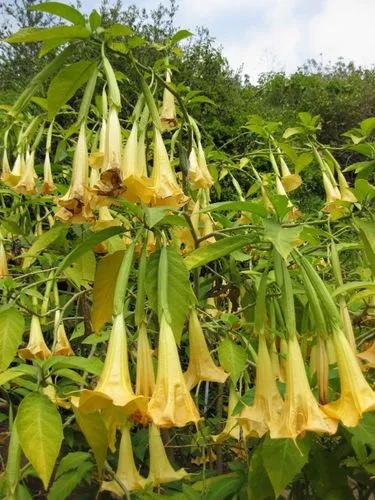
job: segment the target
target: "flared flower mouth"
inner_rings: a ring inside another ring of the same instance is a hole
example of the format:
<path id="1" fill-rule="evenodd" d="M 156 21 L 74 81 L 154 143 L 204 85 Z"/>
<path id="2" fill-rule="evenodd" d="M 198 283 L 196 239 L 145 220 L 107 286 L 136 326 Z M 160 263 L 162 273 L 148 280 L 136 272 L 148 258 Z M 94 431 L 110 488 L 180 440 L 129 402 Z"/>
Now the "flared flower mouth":
<path id="1" fill-rule="evenodd" d="M 200 142 L 197 148 L 193 146 L 189 156 L 189 170 L 188 175 L 189 181 L 191 185 L 194 189 L 206 189 L 210 188 L 213 184 L 213 179 L 208 169 L 203 149 Z"/>
<path id="2" fill-rule="evenodd" d="M 25 168 L 25 158 L 23 153 L 18 153 L 15 162 L 11 171 L 6 177 L 7 178 L 3 180 L 8 186 L 13 187 L 17 185 L 21 178 L 24 172 Z"/>
<path id="3" fill-rule="evenodd" d="M 190 390 L 202 381 L 209 381 L 213 382 L 224 383 L 228 376 L 222 368 L 215 365 L 209 352 L 199 320 L 195 309 L 192 308 L 189 319 L 189 344 L 190 348 L 188 369 L 184 374 L 185 381 L 188 388 Z"/>
<path id="4" fill-rule="evenodd" d="M 14 186 L 14 190 L 18 193 L 23 194 L 36 194 L 36 185 L 35 180 L 37 176 L 36 175 L 34 167 L 35 155 L 35 151 L 26 153 L 26 157 L 25 168 L 20 178 L 18 183 Z"/>
<path id="5" fill-rule="evenodd" d="M 286 391 L 285 400 L 279 418 L 270 425 L 270 432 L 271 438 L 287 438 L 296 439 L 298 435 L 304 434 L 307 431 L 322 433 L 333 434 L 337 431 L 338 420 L 328 417 L 320 408 L 312 393 L 311 389 L 309 385 L 299 344 L 295 335 L 288 340 L 288 350 L 286 364 Z"/>
<path id="6" fill-rule="evenodd" d="M 283 176 L 281 180 L 283 185 L 286 192 L 290 192 L 296 189 L 301 186 L 302 182 L 302 181 L 301 177 L 297 174 L 288 174 L 290 175 Z"/>
<path id="7" fill-rule="evenodd" d="M 94 216 L 91 209 L 90 200 L 91 196 L 88 181 L 88 157 L 86 139 L 85 123 L 82 123 L 80 130 L 76 149 L 74 153 L 72 175 L 70 186 L 66 194 L 62 197 L 58 199 L 58 204 L 61 208 L 56 212 L 55 217 L 59 219 L 63 222 L 81 223 L 93 220 Z"/>
<path id="8" fill-rule="evenodd" d="M 189 475 L 183 468 L 175 471 L 170 463 L 166 454 L 163 442 L 161 438 L 160 431 L 156 425 L 152 424 L 149 427 L 149 441 L 150 463 L 150 468 L 147 483 L 151 483 L 155 486 L 165 483 L 181 480 Z"/>
<path id="9" fill-rule="evenodd" d="M 170 326 L 163 315 L 160 323 L 159 350 L 157 374 L 155 388 L 151 399 L 148 406 L 148 412 L 154 423 L 160 427 L 182 427 L 192 422 L 197 423 L 200 419 L 198 410 L 191 396 L 183 375 L 173 332 Z"/>
<path id="10" fill-rule="evenodd" d="M 231 384 L 229 392 L 229 397 L 227 414 L 227 418 L 224 429 L 217 435 L 213 435 L 212 437 L 214 441 L 219 443 L 225 441 L 230 438 L 240 440 L 241 436 L 241 426 L 237 417 L 233 415 L 234 410 L 240 399 L 235 387 Z"/>
<path id="11" fill-rule="evenodd" d="M 261 437 L 271 428 L 275 425 L 283 407 L 283 401 L 277 387 L 271 360 L 264 335 L 260 335 L 259 340 L 258 356 L 257 360 L 256 369 L 255 397 L 252 405 L 245 407 L 238 419 L 242 426 L 246 437 L 254 436 Z"/>
<path id="12" fill-rule="evenodd" d="M 79 403 L 79 408 L 81 412 L 88 413 L 104 409 L 109 413 L 113 409 L 117 415 L 124 415 L 131 416 L 139 414 L 144 415 L 147 409 L 147 400 L 142 396 L 136 396 L 133 391 L 130 378 L 128 363 L 127 343 L 126 332 L 123 314 L 120 314 L 114 317 L 112 329 L 102 373 L 95 389 L 91 390 L 86 389 L 81 392 Z"/>
<path id="13" fill-rule="evenodd" d="M 64 326 L 63 322 L 60 320 L 61 316 L 61 311 L 56 311 L 55 316 L 55 324 L 54 328 L 55 332 L 55 337 L 52 352 L 54 355 L 65 356 L 69 356 L 74 355 L 74 352 L 67 337 Z"/>
<path id="14" fill-rule="evenodd" d="M 104 481 L 101 486 L 100 491 L 109 491 L 119 497 L 123 496 L 124 492 L 119 483 L 121 482 L 129 492 L 142 490 L 145 486 L 147 480 L 141 476 L 138 471 L 134 460 L 130 432 L 128 425 L 125 425 L 122 429 L 122 434 L 120 446 L 117 470 L 114 479 L 110 481 Z"/>
<path id="15" fill-rule="evenodd" d="M 30 360 L 35 359 L 40 359 L 44 360 L 51 356 L 51 352 L 46 344 L 43 336 L 39 319 L 37 316 L 33 315 L 31 321 L 29 339 L 28 343 L 26 347 L 18 350 L 18 354 L 22 359 L 26 359 Z"/>
<path id="16" fill-rule="evenodd" d="M 167 206 L 178 207 L 182 206 L 190 200 L 184 193 L 180 186 L 178 185 L 175 174 L 171 166 L 167 151 L 164 144 L 161 134 L 158 129 L 155 128 L 154 139 L 154 162 L 152 174 L 152 180 L 155 191 L 152 198 L 151 203 L 152 206 Z"/>
<path id="17" fill-rule="evenodd" d="M 340 329 L 333 332 L 333 341 L 336 355 L 341 387 L 341 394 L 338 400 L 328 404 L 323 407 L 324 412 L 329 416 L 336 419 L 341 420 L 344 425 L 348 427 L 355 427 L 359 422 L 363 413 L 370 411 L 375 409 L 375 394 L 364 377 L 355 355 L 344 333 Z"/>

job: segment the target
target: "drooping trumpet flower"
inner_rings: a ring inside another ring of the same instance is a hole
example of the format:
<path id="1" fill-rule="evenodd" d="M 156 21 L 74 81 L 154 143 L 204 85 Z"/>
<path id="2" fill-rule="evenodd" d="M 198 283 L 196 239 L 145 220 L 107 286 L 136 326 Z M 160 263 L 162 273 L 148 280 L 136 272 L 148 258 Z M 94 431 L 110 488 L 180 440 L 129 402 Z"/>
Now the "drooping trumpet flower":
<path id="1" fill-rule="evenodd" d="M 290 209 L 289 214 L 288 212 L 288 217 L 290 220 L 294 220 L 300 217 L 301 213 L 298 208 L 294 206 L 294 205 L 288 196 L 286 192 L 283 184 L 280 177 L 276 175 L 276 193 L 281 196 L 285 196 L 288 200 L 288 205 L 287 205 Z"/>
<path id="2" fill-rule="evenodd" d="M 47 195 L 51 193 L 55 190 L 55 186 L 52 175 L 50 159 L 49 151 L 46 151 L 44 163 L 44 178 L 42 192 Z"/>
<path id="3" fill-rule="evenodd" d="M 63 321 L 61 319 L 61 311 L 57 310 L 55 313 L 54 326 L 54 331 L 55 337 L 52 352 L 54 355 L 67 356 L 74 355 L 74 352 L 67 337 L 65 330 Z"/>
<path id="4" fill-rule="evenodd" d="M 4 246 L 2 240 L 0 240 L 0 279 L 9 276 L 9 272 L 8 267 L 6 254 Z"/>
<path id="5" fill-rule="evenodd" d="M 302 180 L 299 174 L 292 174 L 289 169 L 287 164 L 282 156 L 280 156 L 281 176 L 281 180 L 286 192 L 290 192 L 296 189 L 302 184 Z"/>
<path id="6" fill-rule="evenodd" d="M 95 187 L 96 192 L 100 195 L 116 196 L 123 193 L 124 189 L 122 181 L 121 166 L 122 145 L 121 132 L 121 128 L 116 107 L 111 107 L 109 111 L 107 124 L 105 128 L 106 136 L 104 152 L 103 164 L 99 182 Z"/>
<path id="7" fill-rule="evenodd" d="M 340 397 L 337 401 L 327 404 L 323 408 L 326 414 L 332 418 L 341 420 L 344 425 L 348 427 L 353 427 L 357 425 L 361 418 L 363 413 L 375 409 L 375 394 L 365 379 L 354 353 L 346 337 L 342 330 L 336 329 L 332 335 L 335 348 L 341 388 L 341 393 Z"/>
<path id="8" fill-rule="evenodd" d="M 136 381 L 136 387 L 135 391 L 136 395 L 141 395 L 147 398 L 151 398 L 155 387 L 155 379 L 152 358 L 152 351 L 148 339 L 146 326 L 145 322 L 142 322 L 138 330 L 137 362 Z"/>
<path id="9" fill-rule="evenodd" d="M 333 213 L 345 211 L 345 207 L 339 205 L 338 201 L 341 200 L 341 195 L 337 187 L 332 182 L 328 175 L 325 171 L 322 171 L 323 184 L 326 196 L 326 202 L 323 209 L 326 212 Z"/>
<path id="10" fill-rule="evenodd" d="M 24 172 L 25 168 L 25 158 L 23 153 L 19 152 L 17 156 L 12 169 L 6 180 L 6 184 L 12 187 L 16 186 L 21 178 Z"/>
<path id="11" fill-rule="evenodd" d="M 214 442 L 222 442 L 230 438 L 230 437 L 239 440 L 241 437 L 241 427 L 238 420 L 237 416 L 233 415 L 234 410 L 240 399 L 238 394 L 233 384 L 231 384 L 229 391 L 229 398 L 228 403 L 227 418 L 224 429 L 217 435 L 212 435 Z"/>
<path id="12" fill-rule="evenodd" d="M 6 183 L 11 173 L 11 171 L 6 148 L 4 148 L 2 160 L 2 169 L 0 179 L 2 182 Z"/>
<path id="13" fill-rule="evenodd" d="M 366 362 L 365 366 L 364 364 L 364 369 L 371 368 L 375 368 L 375 342 L 372 342 L 371 346 L 366 350 L 357 354 L 357 357 Z"/>
<path id="14" fill-rule="evenodd" d="M 26 155 L 25 167 L 19 181 L 14 188 L 17 193 L 24 194 L 36 194 L 36 185 L 35 180 L 37 176 L 36 175 L 34 166 L 35 156 L 35 152 L 34 150 L 30 152 L 27 150 Z"/>
<path id="15" fill-rule="evenodd" d="M 155 128 L 154 139 L 154 161 L 152 175 L 153 184 L 155 191 L 151 203 L 154 206 L 171 206 L 178 207 L 184 205 L 189 199 L 183 192 L 180 186 L 178 185 L 175 174 L 171 166 L 167 151 L 164 144 L 161 134 L 157 128 Z"/>
<path id="16" fill-rule="evenodd" d="M 88 413 L 102 409 L 114 410 L 119 415 L 124 415 L 128 416 L 146 413 L 146 398 L 134 394 L 131 383 L 128 364 L 127 339 L 123 313 L 116 315 L 113 319 L 113 324 L 103 369 L 95 390 L 83 390 L 80 396 L 79 405 L 80 411 Z"/>
<path id="17" fill-rule="evenodd" d="M 271 438 L 290 438 L 294 439 L 299 435 L 307 431 L 322 433 L 334 434 L 337 429 L 338 421 L 328 417 L 320 408 L 312 393 L 307 377 L 303 360 L 299 344 L 296 335 L 292 335 L 288 340 L 288 350 L 286 364 L 286 391 L 285 400 L 279 417 L 276 422 L 271 424 L 270 431 Z"/>
<path id="18" fill-rule="evenodd" d="M 148 412 L 154 423 L 160 427 L 182 427 L 191 422 L 197 423 L 200 418 L 198 410 L 191 396 L 183 375 L 178 354 L 177 347 L 172 329 L 163 315 L 160 324 L 158 367 L 155 388 L 148 407 Z"/>
<path id="19" fill-rule="evenodd" d="M 186 384 L 189 390 L 196 386 L 200 381 L 209 381 L 213 382 L 224 383 L 228 376 L 222 368 L 215 365 L 209 352 L 199 320 L 195 309 L 192 309 L 189 318 L 189 363 L 187 371 L 184 374 Z"/>
<path id="20" fill-rule="evenodd" d="M 353 192 L 351 191 L 349 186 L 344 175 L 343 175 L 341 171 L 337 172 L 338 177 L 340 196 L 341 194 L 341 200 L 351 203 L 356 203 L 357 199 Z"/>
<path id="21" fill-rule="evenodd" d="M 174 128 L 177 124 L 176 112 L 175 101 L 173 94 L 166 88 L 164 88 L 162 106 L 160 114 L 160 119 L 162 126 L 163 130 L 169 130 Z M 171 83 L 171 70 L 168 68 L 166 71 L 166 76 L 165 80 L 167 84 Z"/>
<path id="22" fill-rule="evenodd" d="M 189 475 L 184 469 L 174 470 L 167 457 L 163 442 L 161 438 L 160 431 L 156 425 L 152 424 L 149 427 L 149 448 L 150 458 L 149 460 L 150 468 L 147 482 L 151 482 L 154 486 L 158 486 L 161 484 L 180 480 Z"/>
<path id="23" fill-rule="evenodd" d="M 246 437 L 254 436 L 261 437 L 271 428 L 276 424 L 282 409 L 283 401 L 278 390 L 265 337 L 262 333 L 259 338 L 258 356 L 256 366 L 256 371 L 255 394 L 253 404 L 243 409 L 238 420 L 243 426 Z"/>
<path id="24" fill-rule="evenodd" d="M 128 491 L 138 491 L 143 489 L 146 483 L 146 479 L 141 476 L 138 471 L 134 459 L 129 426 L 126 424 L 122 429 L 122 433 L 119 452 L 118 464 L 116 474 L 115 473 L 116 479 L 109 481 L 104 481 L 101 486 L 100 491 L 109 491 L 119 497 L 123 497 L 124 492 L 118 482 L 119 481 L 123 484 Z"/>
<path id="25" fill-rule="evenodd" d="M 138 166 L 138 161 L 140 152 L 141 144 L 138 143 L 138 127 L 136 122 L 134 122 L 128 139 L 125 146 L 121 166 L 121 170 L 122 176 L 126 190 L 123 197 L 132 202 L 137 202 L 141 200 L 144 204 L 149 204 L 152 198 L 154 191 L 152 180 L 146 176 L 144 171 L 145 169 L 143 165 Z M 145 148 L 144 142 L 143 147 Z"/>
<path id="26" fill-rule="evenodd" d="M 213 179 L 208 169 L 205 157 L 204 151 L 199 140 L 197 148 L 193 146 L 189 156 L 189 171 L 188 175 L 189 181 L 191 185 L 194 189 L 206 189 L 210 188 L 213 184 Z"/>
<path id="27" fill-rule="evenodd" d="M 32 315 L 29 338 L 28 343 L 26 347 L 18 350 L 18 355 L 23 359 L 46 359 L 51 356 L 51 352 L 47 346 L 44 339 L 39 319 L 36 315 Z"/>
<path id="28" fill-rule="evenodd" d="M 61 207 L 54 216 L 64 222 L 81 223 L 87 221 L 91 221 L 94 217 L 90 204 L 90 195 L 88 181 L 88 158 L 86 138 L 85 122 L 80 127 L 79 135 L 73 159 L 72 176 L 69 189 L 64 196 L 58 199 L 58 205 Z"/>

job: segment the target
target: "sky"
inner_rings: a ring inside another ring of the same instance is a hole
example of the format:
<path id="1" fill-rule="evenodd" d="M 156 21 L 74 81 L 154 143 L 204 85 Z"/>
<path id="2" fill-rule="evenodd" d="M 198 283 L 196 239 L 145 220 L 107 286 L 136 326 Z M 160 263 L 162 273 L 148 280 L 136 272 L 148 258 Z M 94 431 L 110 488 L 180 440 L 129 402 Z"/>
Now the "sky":
<path id="1" fill-rule="evenodd" d="M 177 15 L 177 25 L 193 32 L 197 26 L 206 26 L 221 47 L 233 70 L 243 67 L 243 73 L 250 75 L 251 82 L 256 83 L 258 77 L 262 72 L 279 71 L 293 72 L 308 59 L 313 58 L 325 64 L 336 61 L 340 56 L 347 62 L 352 61 L 358 65 L 371 68 L 375 62 L 375 38 L 374 33 L 375 11 L 375 0 L 179 0 L 179 9 Z M 164 0 L 123 0 L 124 7 L 134 2 L 138 7 L 154 8 Z M 97 7 L 100 0 L 82 0 L 86 10 Z"/>

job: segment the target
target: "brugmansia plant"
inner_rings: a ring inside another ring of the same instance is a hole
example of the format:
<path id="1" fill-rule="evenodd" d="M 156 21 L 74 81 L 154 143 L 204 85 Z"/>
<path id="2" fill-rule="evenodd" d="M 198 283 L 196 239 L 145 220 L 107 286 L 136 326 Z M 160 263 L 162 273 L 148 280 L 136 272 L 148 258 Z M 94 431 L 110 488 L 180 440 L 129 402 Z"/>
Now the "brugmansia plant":
<path id="1" fill-rule="evenodd" d="M 367 118 L 361 127 L 368 135 L 335 149 L 319 142 L 319 118 L 301 112 L 296 126 L 282 131 L 282 125 L 252 115 L 246 127 L 250 146 L 239 162 L 224 152 L 219 153 L 192 111 L 191 90 L 177 83 L 178 43 L 191 33 L 179 30 L 163 47 L 150 44 L 124 24 L 104 25 L 96 10 L 88 18 L 67 4 L 47 2 L 31 8 L 56 15 L 68 23 L 48 28 L 22 29 L 7 39 L 7 43 L 40 43 L 41 58 L 49 53 L 48 61 L 14 103 L 1 109 L 0 121 L 2 144 L 0 247 L 0 351 L 1 499 L 83 497 L 248 499 L 297 498 L 370 498 L 374 488 L 375 460 L 374 326 L 375 316 L 375 223 L 372 209 L 374 156 L 370 136 L 375 129 L 375 118 Z M 317 181 L 322 197 L 315 209 L 305 204 L 307 171 Z M 138 61 L 139 50 L 157 53 L 156 63 L 149 67 Z M 233 184 L 233 199 L 221 199 L 221 182 Z M 349 150 L 361 161 L 342 167 L 340 161 Z M 130 71 L 126 78 L 115 69 L 119 59 L 125 59 Z M 252 183 L 249 191 L 240 183 L 244 176 Z"/>

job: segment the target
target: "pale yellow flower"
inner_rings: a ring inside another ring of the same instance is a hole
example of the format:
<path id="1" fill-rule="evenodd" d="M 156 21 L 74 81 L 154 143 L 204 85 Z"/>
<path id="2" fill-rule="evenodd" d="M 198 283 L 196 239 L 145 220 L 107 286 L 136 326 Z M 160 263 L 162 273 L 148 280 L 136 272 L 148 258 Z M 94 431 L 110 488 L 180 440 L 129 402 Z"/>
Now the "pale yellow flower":
<path id="1" fill-rule="evenodd" d="M 26 359 L 46 359 L 51 356 L 51 352 L 47 346 L 44 339 L 39 319 L 37 316 L 33 315 L 31 321 L 29 340 L 27 346 L 18 350 L 18 354 L 21 358 Z"/>
<path id="2" fill-rule="evenodd" d="M 43 194 L 48 194 L 52 193 L 55 189 L 55 186 L 52 175 L 50 159 L 49 153 L 50 152 L 46 151 L 44 163 L 44 179 L 43 186 L 42 190 Z"/>
<path id="3" fill-rule="evenodd" d="M 175 103 L 175 99 L 172 93 L 166 88 L 164 88 L 162 106 L 160 114 L 160 118 L 163 130 L 168 130 L 172 129 L 177 126 L 176 110 Z M 166 78 L 165 80 L 167 84 L 171 82 L 171 76 L 172 74 L 170 69 L 166 69 Z"/>

